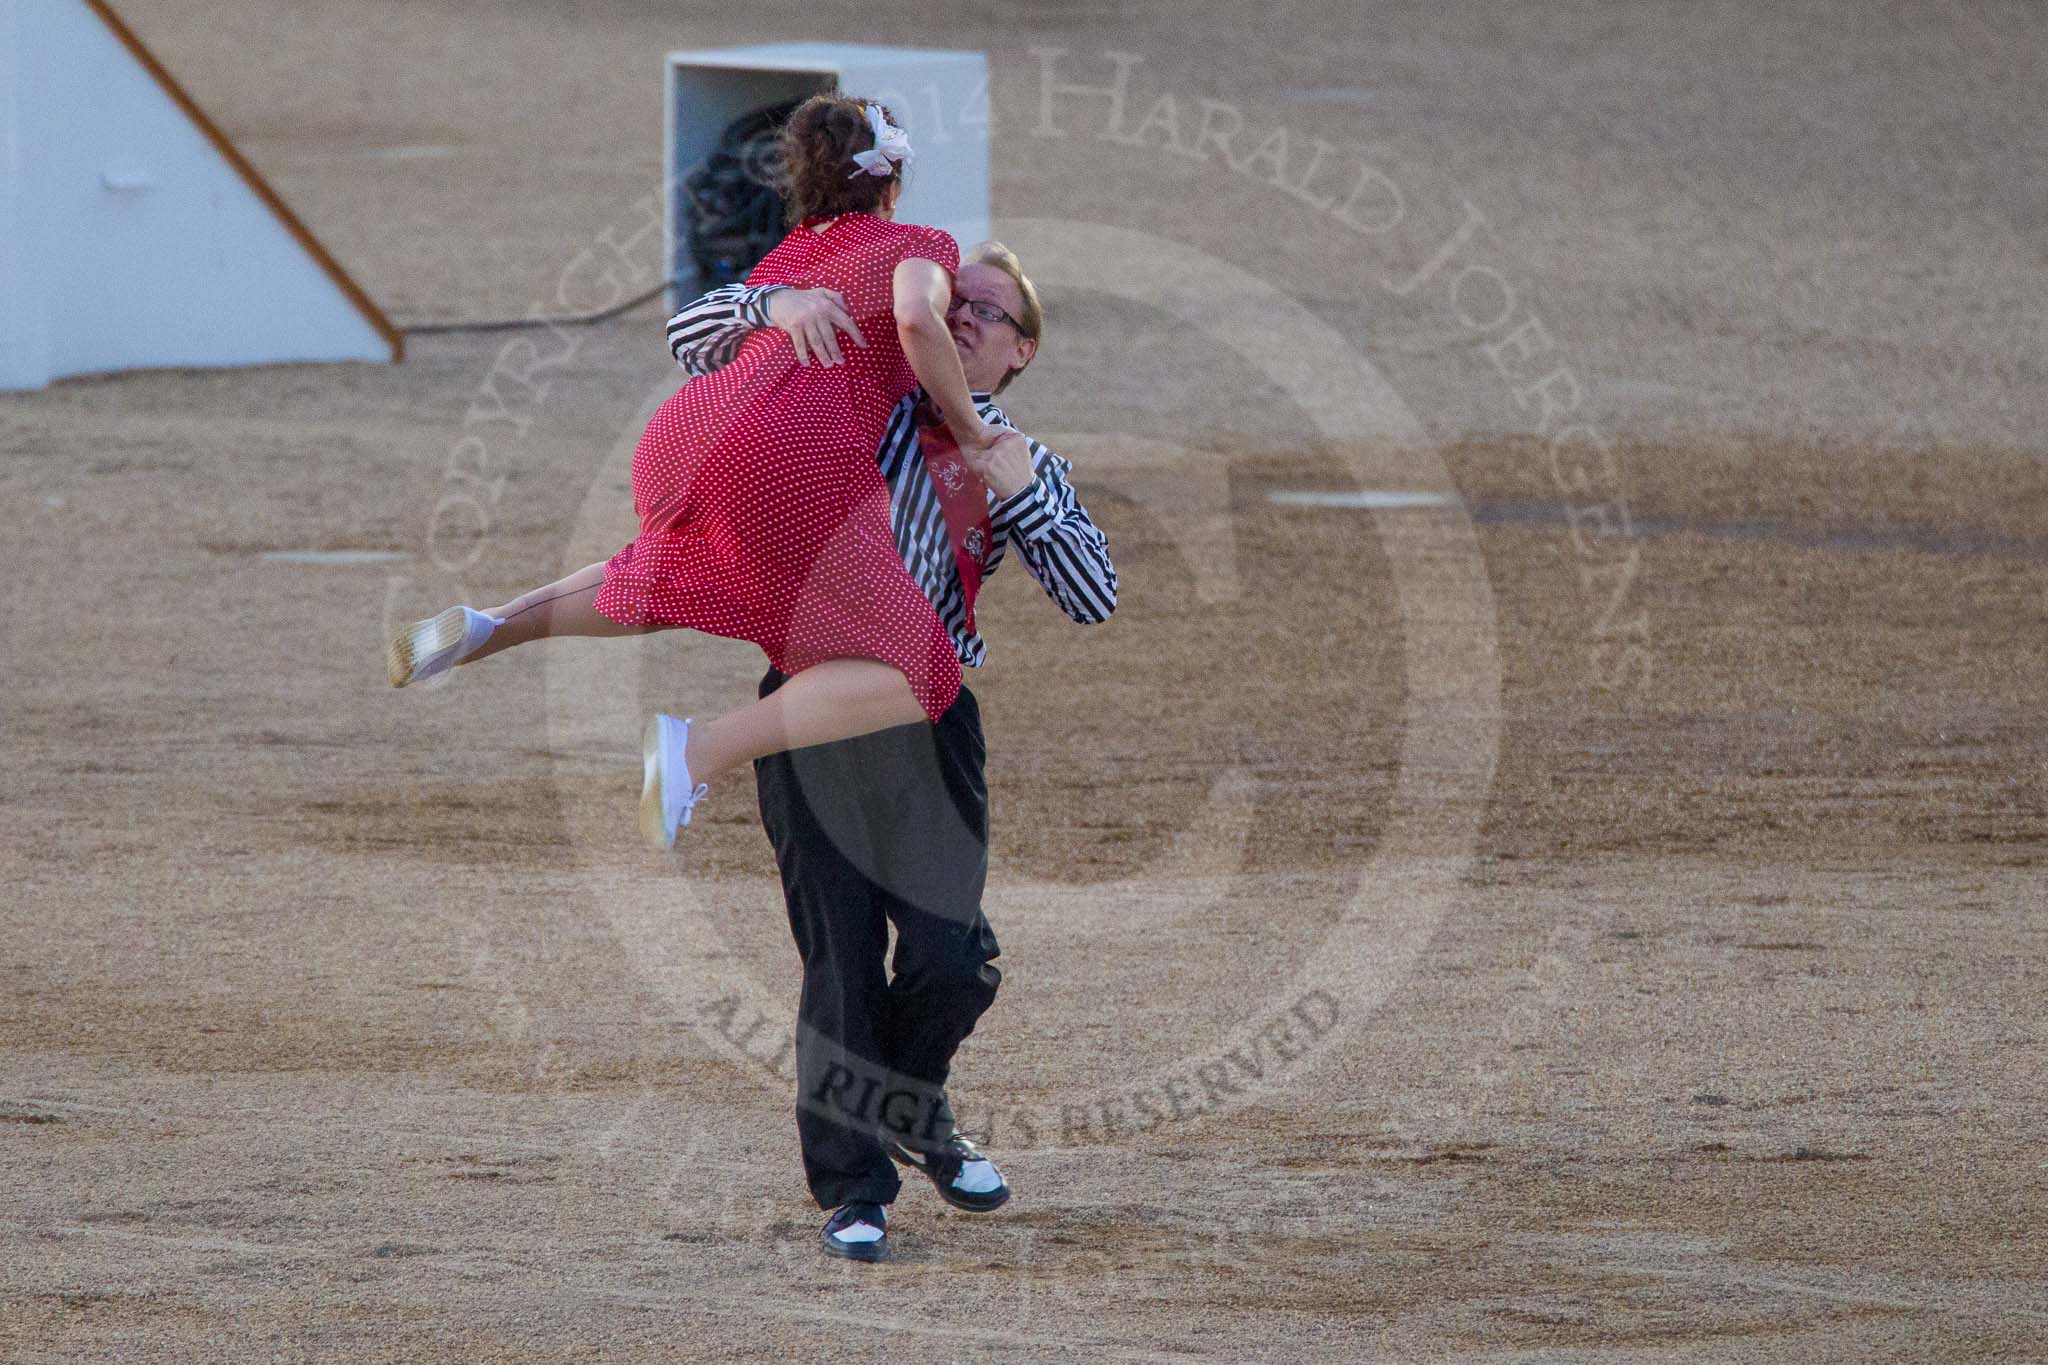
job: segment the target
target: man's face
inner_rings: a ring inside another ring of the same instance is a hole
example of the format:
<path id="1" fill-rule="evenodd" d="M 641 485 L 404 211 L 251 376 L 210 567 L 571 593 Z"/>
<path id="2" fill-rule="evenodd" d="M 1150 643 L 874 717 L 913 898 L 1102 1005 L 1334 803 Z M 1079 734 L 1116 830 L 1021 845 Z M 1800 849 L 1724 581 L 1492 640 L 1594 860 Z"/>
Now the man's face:
<path id="1" fill-rule="evenodd" d="M 991 392 L 1010 370 L 1028 362 L 1037 343 L 1022 336 L 1010 320 L 987 321 L 976 316 L 971 304 L 993 305 L 1013 320 L 1024 308 L 1019 286 L 1002 271 L 988 264 L 963 263 L 956 277 L 953 305 L 947 320 L 962 361 L 969 388 L 975 392 Z"/>

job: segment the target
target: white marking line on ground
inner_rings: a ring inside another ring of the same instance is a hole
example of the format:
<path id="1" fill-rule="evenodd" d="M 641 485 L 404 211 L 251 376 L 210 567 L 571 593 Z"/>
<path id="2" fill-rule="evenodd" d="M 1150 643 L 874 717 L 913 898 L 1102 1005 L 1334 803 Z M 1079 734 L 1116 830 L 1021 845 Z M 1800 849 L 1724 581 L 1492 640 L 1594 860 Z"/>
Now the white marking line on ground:
<path id="1" fill-rule="evenodd" d="M 352 565 L 400 561 L 410 558 L 409 554 L 401 551 L 361 549 L 321 550 L 311 549 L 261 551 L 258 557 L 266 561 L 323 565 Z"/>
<path id="2" fill-rule="evenodd" d="M 454 147 L 437 144 L 409 144 L 369 149 L 360 153 L 363 157 L 391 161 L 405 161 L 443 159 L 454 155 Z"/>
<path id="3" fill-rule="evenodd" d="M 1268 490 L 1268 501 L 1276 505 L 1291 506 L 1381 510 L 1443 506 L 1452 505 L 1455 499 L 1447 495 L 1415 491 L 1354 490 L 1324 492 Z"/>

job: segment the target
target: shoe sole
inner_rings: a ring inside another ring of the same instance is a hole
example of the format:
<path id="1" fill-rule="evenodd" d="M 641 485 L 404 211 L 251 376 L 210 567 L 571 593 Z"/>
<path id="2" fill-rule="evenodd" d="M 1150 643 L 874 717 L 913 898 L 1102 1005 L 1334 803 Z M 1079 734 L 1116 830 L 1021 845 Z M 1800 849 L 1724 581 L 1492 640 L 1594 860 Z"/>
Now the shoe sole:
<path id="1" fill-rule="evenodd" d="M 992 1212 L 1007 1203 L 1013 1191 L 1006 1183 L 997 1191 L 976 1195 L 954 1189 L 927 1166 L 906 1157 L 892 1144 L 889 1150 L 890 1157 L 899 1164 L 926 1176 L 942 1200 L 954 1208 L 965 1212 L 976 1213 Z"/>
<path id="2" fill-rule="evenodd" d="M 880 1263 L 890 1258 L 885 1239 L 877 1242 L 848 1244 L 835 1242 L 828 1236 L 821 1236 L 821 1244 L 828 1255 L 865 1263 Z"/>
<path id="3" fill-rule="evenodd" d="M 390 683 L 396 689 L 420 680 L 420 670 L 432 666 L 441 656 L 459 648 L 464 639 L 466 624 L 463 609 L 458 606 L 416 623 L 395 635 L 387 651 L 387 667 Z"/>
<path id="4" fill-rule="evenodd" d="M 671 850 L 675 842 L 666 829 L 662 788 L 663 780 L 662 766 L 659 760 L 660 736 L 660 719 L 658 715 L 649 720 L 643 734 L 643 788 L 639 809 L 639 826 L 643 840 L 651 850 L 658 852 Z"/>

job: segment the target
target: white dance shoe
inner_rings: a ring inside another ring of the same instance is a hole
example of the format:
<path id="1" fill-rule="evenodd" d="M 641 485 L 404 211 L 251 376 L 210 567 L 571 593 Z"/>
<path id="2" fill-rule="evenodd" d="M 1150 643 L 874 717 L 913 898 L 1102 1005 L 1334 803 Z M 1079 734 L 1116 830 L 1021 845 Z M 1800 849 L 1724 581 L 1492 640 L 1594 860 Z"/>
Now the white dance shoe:
<path id="1" fill-rule="evenodd" d="M 392 687 L 402 687 L 444 673 L 483 645 L 503 621 L 465 606 L 456 606 L 401 630 L 393 639 L 387 651 L 387 670 Z"/>
<path id="2" fill-rule="evenodd" d="M 689 824 L 694 807 L 707 793 L 707 784 L 692 784 L 685 757 L 690 720 L 657 713 L 646 727 L 643 745 L 644 775 L 639 817 L 642 837 L 652 850 L 661 851 L 673 848 L 680 828 Z"/>

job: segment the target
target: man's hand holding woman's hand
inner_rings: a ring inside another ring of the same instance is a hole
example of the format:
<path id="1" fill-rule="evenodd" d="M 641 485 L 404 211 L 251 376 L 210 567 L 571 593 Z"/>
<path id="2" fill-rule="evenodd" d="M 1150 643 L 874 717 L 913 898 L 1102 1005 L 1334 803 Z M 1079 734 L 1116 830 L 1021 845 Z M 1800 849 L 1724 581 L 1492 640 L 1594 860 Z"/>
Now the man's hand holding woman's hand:
<path id="1" fill-rule="evenodd" d="M 1028 439 L 1012 427 L 985 422 L 976 414 L 956 420 L 945 415 L 928 397 L 924 400 L 934 415 L 942 420 L 968 466 L 999 499 L 1007 499 L 1028 486 L 1036 477 Z"/>
<path id="2" fill-rule="evenodd" d="M 770 324 L 787 333 L 791 337 L 798 364 L 809 364 L 815 356 L 818 363 L 828 367 L 843 363 L 844 357 L 836 333 L 845 331 L 855 345 L 863 347 L 867 344 L 847 309 L 842 294 L 829 288 L 807 290 L 786 288 L 776 290 L 767 297 L 766 310 Z"/>
<path id="3" fill-rule="evenodd" d="M 959 442 L 962 459 L 999 500 L 1011 497 L 1031 484 L 1035 477 L 1029 443 L 1023 434 L 1010 427 L 982 423 L 975 439 Z"/>

